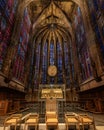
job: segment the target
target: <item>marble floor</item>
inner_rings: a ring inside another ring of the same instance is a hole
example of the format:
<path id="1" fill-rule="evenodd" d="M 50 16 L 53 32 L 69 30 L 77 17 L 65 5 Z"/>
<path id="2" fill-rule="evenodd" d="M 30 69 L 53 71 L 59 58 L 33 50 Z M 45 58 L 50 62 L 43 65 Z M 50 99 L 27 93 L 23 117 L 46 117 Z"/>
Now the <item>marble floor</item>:
<path id="1" fill-rule="evenodd" d="M 39 126 L 39 130 L 46 130 L 46 125 L 44 123 L 40 123 Z M 65 128 L 65 124 L 63 123 L 59 123 L 59 130 L 67 130 Z M 104 130 L 104 126 L 96 126 L 96 130 Z M 17 130 L 24 130 L 24 125 L 22 124 L 20 129 Z M 5 130 L 10 130 L 9 126 L 8 128 L 7 126 Z M 3 125 L 1 128 L 0 126 L 0 130 L 3 130 Z M 93 130 L 93 128 L 88 129 L 91 130 Z M 29 130 L 34 130 L 32 129 L 28 129 Z M 11 130 L 12 130 L 12 129 L 11 128 Z M 72 130 L 72 129 L 71 128 L 71 130 Z M 27 130 L 27 129 L 26 129 L 26 130 Z"/>

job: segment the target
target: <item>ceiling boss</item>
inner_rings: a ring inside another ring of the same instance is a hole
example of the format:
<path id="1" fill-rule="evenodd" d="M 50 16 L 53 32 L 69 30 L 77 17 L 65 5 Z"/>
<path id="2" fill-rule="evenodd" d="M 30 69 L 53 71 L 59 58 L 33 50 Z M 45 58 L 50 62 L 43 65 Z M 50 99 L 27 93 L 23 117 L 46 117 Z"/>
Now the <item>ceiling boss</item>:
<path id="1" fill-rule="evenodd" d="M 56 76 L 57 72 L 57 67 L 54 65 L 50 65 L 48 68 L 48 75 L 53 77 Z"/>

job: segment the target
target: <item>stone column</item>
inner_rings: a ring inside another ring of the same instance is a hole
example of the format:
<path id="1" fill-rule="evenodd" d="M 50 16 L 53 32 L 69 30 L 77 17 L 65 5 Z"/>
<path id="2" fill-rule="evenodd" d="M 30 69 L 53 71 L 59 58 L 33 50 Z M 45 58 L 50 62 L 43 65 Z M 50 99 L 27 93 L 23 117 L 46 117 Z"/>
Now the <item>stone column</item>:
<path id="1" fill-rule="evenodd" d="M 28 44 L 31 44 L 27 46 L 29 47 L 28 53 L 28 57 L 25 58 L 27 59 L 26 62 L 25 69 L 24 82 L 25 86 L 29 85 L 28 84 L 28 80 L 30 69 L 31 64 L 31 60 L 30 60 L 32 56 L 33 43 L 33 39 L 31 35 L 30 34 L 30 39 Z M 31 32 L 31 31 L 30 30 L 30 32 Z M 34 71 L 34 70 L 33 69 L 33 71 Z"/>
<path id="2" fill-rule="evenodd" d="M 10 74 L 13 68 L 13 60 L 16 53 L 16 46 L 12 45 L 12 42 L 11 44 L 8 48 L 7 51 L 4 62 L 3 63 L 2 71 L 6 76 L 7 78 L 11 79 L 11 74 Z"/>

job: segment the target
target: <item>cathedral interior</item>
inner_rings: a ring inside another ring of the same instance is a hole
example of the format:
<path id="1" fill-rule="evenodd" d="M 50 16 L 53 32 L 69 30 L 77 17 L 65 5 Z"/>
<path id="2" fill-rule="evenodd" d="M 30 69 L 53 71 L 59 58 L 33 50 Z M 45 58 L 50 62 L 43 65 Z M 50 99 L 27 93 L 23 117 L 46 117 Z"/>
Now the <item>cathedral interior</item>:
<path id="1" fill-rule="evenodd" d="M 46 124 L 48 130 L 69 130 L 70 122 L 67 121 L 67 113 L 73 112 L 78 114 L 77 112 L 89 113 L 91 115 L 100 116 L 104 114 L 104 0 L 0 0 L 0 117 L 2 117 L 0 123 L 5 121 L 3 119 L 12 115 L 18 114 L 22 114 L 21 120 L 24 119 L 23 116 L 27 114 L 32 113 L 38 114 L 38 118 L 39 120 L 37 124 L 35 129 L 44 130 L 44 129 L 37 127 L 37 125 L 42 123 Z M 59 125 L 52 122 L 50 126 L 47 122 L 48 115 L 47 112 L 56 112 L 58 119 L 58 123 L 62 123 L 66 124 L 66 127 L 62 129 L 62 127 L 59 128 L 53 127 Z M 74 130 L 85 130 L 82 123 L 80 121 L 81 128 L 76 125 L 75 126 Z M 0 125 L 0 130 L 4 127 L 6 123 L 2 124 L 4 125 Z M 28 127 L 27 130 L 34 130 Z M 77 119 L 79 116 L 74 115 Z M 104 130 L 103 128 L 98 130 Z M 11 125 L 10 126 L 11 130 L 12 130 Z M 93 129 L 88 127 L 88 129 Z"/>

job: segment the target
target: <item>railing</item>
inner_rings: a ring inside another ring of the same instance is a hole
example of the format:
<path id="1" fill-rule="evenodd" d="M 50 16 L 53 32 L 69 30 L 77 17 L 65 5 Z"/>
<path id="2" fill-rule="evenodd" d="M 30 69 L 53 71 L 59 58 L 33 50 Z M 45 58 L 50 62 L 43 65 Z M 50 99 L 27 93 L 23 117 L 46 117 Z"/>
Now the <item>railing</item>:
<path id="1" fill-rule="evenodd" d="M 62 101 L 58 101 L 57 106 L 58 111 L 57 111 L 59 115 L 62 115 L 66 112 L 76 111 L 79 106 L 79 103 L 75 102 L 74 103 Z M 28 107 L 33 110 L 35 111 L 33 112 L 38 112 L 40 114 L 45 114 L 46 110 L 46 105 L 45 101 L 41 101 L 37 102 L 32 102 L 28 103 L 30 102 L 26 103 L 26 107 Z"/>

